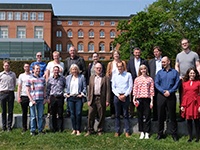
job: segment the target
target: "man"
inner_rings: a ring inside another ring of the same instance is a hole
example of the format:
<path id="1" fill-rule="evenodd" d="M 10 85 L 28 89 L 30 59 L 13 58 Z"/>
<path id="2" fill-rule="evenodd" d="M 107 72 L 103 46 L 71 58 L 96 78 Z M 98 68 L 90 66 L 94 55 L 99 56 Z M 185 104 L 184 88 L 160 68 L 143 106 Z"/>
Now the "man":
<path id="1" fill-rule="evenodd" d="M 155 77 L 158 71 L 162 69 L 162 64 L 161 62 L 162 58 L 161 53 L 162 55 L 162 50 L 160 46 L 156 46 L 152 49 L 154 50 L 154 54 L 155 58 L 151 59 L 149 62 L 149 69 L 150 75 L 154 81 L 155 83 Z M 158 92 L 156 88 L 155 89 L 155 96 L 153 98 L 153 121 L 157 121 L 157 94 Z"/>
<path id="2" fill-rule="evenodd" d="M 47 64 L 43 62 L 42 61 L 42 53 L 40 52 L 39 51 L 36 55 L 36 57 L 37 61 L 33 62 L 30 67 L 31 67 L 30 70 L 32 74 L 33 72 L 33 67 L 36 63 L 37 64 L 40 66 L 40 74 L 38 75 L 46 77 L 44 75 L 44 72 L 45 74 Z"/>
<path id="3" fill-rule="evenodd" d="M 128 61 L 127 68 L 127 72 L 130 72 L 132 76 L 132 77 L 133 84 L 135 79 L 138 75 L 139 67 L 139 66 L 143 64 L 147 66 L 148 69 L 148 64 L 147 60 L 145 60 L 141 58 L 140 57 L 141 53 L 141 49 L 139 47 L 135 47 L 137 48 L 134 48 L 134 53 L 133 51 L 134 57 L 134 58 Z M 130 116 L 128 117 L 132 119 L 134 115 L 134 111 L 135 107 L 132 100 L 133 98 L 131 93 L 130 102 L 130 106 L 129 110 Z"/>
<path id="4" fill-rule="evenodd" d="M 65 61 L 65 69 L 63 74 L 66 78 L 67 74 L 68 76 L 70 72 L 70 70 L 69 70 L 71 65 L 74 64 L 75 64 L 79 67 L 80 71 L 80 74 L 83 74 L 86 78 L 86 69 L 85 62 L 83 58 L 76 55 L 77 54 L 76 49 L 74 46 L 71 46 L 69 50 L 70 57 L 67 57 Z M 66 113 L 64 117 L 70 117 L 70 111 L 68 103 L 67 104 L 67 108 Z"/>
<path id="5" fill-rule="evenodd" d="M 22 124 L 23 128 L 22 133 L 25 133 L 27 129 L 27 115 L 29 103 L 29 99 L 26 92 L 26 85 L 28 78 L 29 80 L 30 72 L 30 64 L 25 62 L 24 65 L 24 70 L 25 72 L 19 75 L 18 82 L 17 98 L 19 103 L 21 104 L 22 112 Z"/>
<path id="6" fill-rule="evenodd" d="M 95 117 L 96 112 L 98 112 L 99 118 L 99 123 L 97 127 L 97 131 L 100 136 L 103 134 L 103 130 L 104 126 L 105 118 L 106 107 L 109 106 L 110 100 L 110 81 L 109 77 L 102 73 L 102 67 L 101 63 L 96 63 L 95 68 L 94 66 L 95 71 L 95 75 L 92 75 L 90 78 L 89 84 L 88 101 L 89 110 L 88 117 L 88 131 L 86 135 L 84 136 L 87 136 L 94 133 L 94 129 Z"/>
<path id="7" fill-rule="evenodd" d="M 172 137 L 174 141 L 178 141 L 177 135 L 177 131 L 176 112 L 176 98 L 175 93 L 177 90 L 179 86 L 179 74 L 176 70 L 171 68 L 170 65 L 170 61 L 168 57 L 166 56 L 162 58 L 162 63 L 163 69 L 159 70 L 155 78 L 155 87 L 157 88 L 158 92 L 157 99 L 158 99 L 157 103 L 158 119 L 158 135 L 156 139 L 159 140 L 163 138 L 164 122 L 166 114 L 166 106 L 169 113 L 170 121 L 171 119 L 171 131 Z"/>
<path id="8" fill-rule="evenodd" d="M 114 94 L 114 98 L 115 114 L 115 131 L 116 129 L 115 137 L 119 137 L 120 123 L 121 105 L 123 108 L 123 112 L 125 123 L 126 137 L 130 137 L 129 132 L 129 121 L 128 110 L 130 101 L 129 96 L 129 95 L 131 92 L 133 87 L 133 83 L 131 75 L 129 72 L 124 71 L 124 65 L 121 60 L 118 63 L 117 61 L 117 66 L 119 73 L 118 73 L 113 76 L 112 85 L 112 90 Z"/>
<path id="9" fill-rule="evenodd" d="M 181 105 L 182 86 L 182 80 L 186 72 L 189 68 L 193 67 L 197 66 L 195 67 L 199 70 L 197 71 L 200 72 L 199 57 L 197 53 L 190 50 L 190 44 L 188 39 L 185 38 L 181 40 L 182 52 L 178 53 L 176 57 L 175 69 L 179 72 L 180 76 L 180 80 L 179 97 L 179 104 Z M 179 122 L 186 120 L 185 119 L 181 117 L 176 121 L 180 121 Z M 181 114 L 181 111 L 180 112 Z"/>
<path id="10" fill-rule="evenodd" d="M 0 97 L 2 112 L 2 132 L 5 131 L 6 131 L 6 124 L 8 125 L 8 131 L 9 133 L 12 129 L 11 128 L 13 119 L 13 115 L 14 99 L 14 92 L 16 84 L 16 76 L 14 72 L 10 71 L 10 62 L 4 59 L 3 64 L 4 71 L 0 72 Z M 7 123 L 7 111 L 6 113 L 7 107 L 7 101 L 8 103 L 8 124 Z"/>
<path id="11" fill-rule="evenodd" d="M 92 55 L 93 62 L 91 64 L 90 62 L 88 66 L 87 79 L 87 86 L 89 83 L 90 76 L 95 75 L 95 69 L 94 69 L 96 64 L 99 63 L 102 65 L 102 73 L 105 74 L 105 67 L 103 63 L 99 62 L 99 54 L 96 52 L 95 51 Z"/>
<path id="12" fill-rule="evenodd" d="M 63 128 L 63 108 L 64 102 L 63 91 L 66 84 L 65 76 L 59 75 L 60 69 L 58 66 L 54 66 L 53 71 L 54 74 L 53 77 L 49 77 L 48 79 L 47 86 L 47 101 L 50 105 L 51 103 L 52 116 L 52 120 L 54 134 L 57 130 L 60 132 L 62 132 Z M 57 118 L 57 113 L 58 115 L 58 120 Z M 58 124 L 57 122 L 58 121 Z"/>
<path id="13" fill-rule="evenodd" d="M 37 116 L 38 128 L 39 134 L 43 134 L 45 133 L 41 130 L 43 129 L 42 126 L 43 120 L 42 116 L 43 116 L 44 105 L 46 102 L 46 97 L 45 82 L 45 78 L 40 76 L 39 77 L 40 71 L 40 66 L 37 64 L 33 66 L 33 70 L 34 74 L 28 78 L 26 86 L 26 91 L 28 96 L 30 100 L 30 105 L 29 103 L 30 108 L 31 120 L 31 135 L 34 136 L 37 134 L 35 133 L 36 127 L 36 109 L 37 111 Z"/>

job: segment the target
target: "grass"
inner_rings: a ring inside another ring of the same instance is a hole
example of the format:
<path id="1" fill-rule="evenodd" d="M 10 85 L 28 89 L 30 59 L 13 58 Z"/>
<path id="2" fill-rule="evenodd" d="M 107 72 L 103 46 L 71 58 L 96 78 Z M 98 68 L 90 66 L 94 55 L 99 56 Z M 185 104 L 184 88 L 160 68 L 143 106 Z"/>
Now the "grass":
<path id="1" fill-rule="evenodd" d="M 21 133 L 21 129 L 13 129 L 12 132 L 4 132 L 0 134 L 0 149 L 57 149 L 85 149 L 89 150 L 106 149 L 113 150 L 122 149 L 126 150 L 135 149 L 144 150 L 146 149 L 151 150 L 174 149 L 180 150 L 185 149 L 191 149 L 195 150 L 199 149 L 199 143 L 195 143 L 194 140 L 190 143 L 187 143 L 188 137 L 185 136 L 179 137 L 179 142 L 174 142 L 169 134 L 166 138 L 159 141 L 155 140 L 156 134 L 152 135 L 149 140 L 140 140 L 138 134 L 132 134 L 130 138 L 125 137 L 124 133 L 118 137 L 114 137 L 114 133 L 106 133 L 99 137 L 97 134 L 85 137 L 83 136 L 87 132 L 82 132 L 81 136 L 71 135 L 72 130 L 64 130 L 63 133 L 53 133 L 49 131 L 51 130 L 46 130 L 46 135 L 37 135 L 33 137 L 30 135 L 30 131 L 28 131 L 22 135 Z"/>

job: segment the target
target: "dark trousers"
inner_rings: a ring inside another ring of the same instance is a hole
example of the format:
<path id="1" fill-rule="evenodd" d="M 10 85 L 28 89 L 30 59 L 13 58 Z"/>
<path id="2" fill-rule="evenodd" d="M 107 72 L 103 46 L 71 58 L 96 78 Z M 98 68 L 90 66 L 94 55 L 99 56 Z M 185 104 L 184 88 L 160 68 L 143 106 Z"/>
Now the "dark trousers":
<path id="1" fill-rule="evenodd" d="M 158 119 L 158 115 L 157 112 L 158 114 L 157 109 L 157 97 L 158 91 L 154 86 L 155 92 L 155 96 L 153 98 L 153 120 L 157 120 Z"/>
<path id="2" fill-rule="evenodd" d="M 129 115 L 134 116 L 135 106 L 133 103 L 133 96 L 131 91 L 130 101 L 129 110 Z"/>
<path id="3" fill-rule="evenodd" d="M 114 94 L 111 90 L 111 94 L 110 105 L 110 114 L 112 114 L 110 115 L 115 114 L 115 110 L 114 99 Z M 123 115 L 123 108 L 121 106 L 121 114 L 119 115 Z"/>
<path id="4" fill-rule="evenodd" d="M 68 98 L 69 107 L 70 107 L 71 118 L 73 130 L 77 130 L 80 131 L 82 118 L 82 105 L 83 107 L 82 99 L 78 97 L 72 97 L 72 96 Z"/>
<path id="5" fill-rule="evenodd" d="M 106 104 L 102 104 L 101 99 L 100 101 L 100 96 L 94 96 L 92 104 L 89 106 L 88 121 L 88 130 L 91 134 L 92 133 L 94 132 L 94 128 L 95 118 L 96 112 L 98 112 L 99 118 L 99 122 L 97 126 L 97 132 L 100 133 L 100 132 L 102 133 L 103 131 L 105 119 Z"/>
<path id="6" fill-rule="evenodd" d="M 191 140 L 192 138 L 192 121 L 193 120 L 189 119 L 187 121 L 188 133 Z M 195 126 L 196 132 L 196 138 L 198 141 L 199 137 L 199 119 L 194 119 Z"/>
<path id="7" fill-rule="evenodd" d="M 27 116 L 29 104 L 29 100 L 28 96 L 21 96 L 21 100 L 22 100 L 21 104 L 22 112 L 22 125 L 24 129 L 27 129 Z"/>
<path id="8" fill-rule="evenodd" d="M 14 92 L 10 92 L 8 93 L 0 93 L 1 106 L 2 110 L 2 126 L 4 130 L 6 129 L 7 119 L 7 109 L 6 104 L 8 101 L 8 128 L 11 128 L 13 119 L 13 115 L 14 99 Z"/>
<path id="9" fill-rule="evenodd" d="M 177 134 L 177 130 L 176 113 L 176 98 L 175 93 L 170 93 L 172 94 L 168 97 L 166 97 L 161 93 L 159 92 L 157 96 L 157 103 L 158 119 L 158 133 L 159 135 L 163 135 L 164 126 L 164 122 L 166 118 L 166 107 L 167 107 L 169 114 L 169 115 L 171 122 L 171 133 L 172 135 L 176 135 Z"/>
<path id="10" fill-rule="evenodd" d="M 120 100 L 119 100 L 117 96 L 114 96 L 115 113 L 115 127 L 116 133 L 119 133 L 120 127 L 120 120 L 121 108 L 122 105 L 123 109 L 123 114 L 125 122 L 125 127 L 126 133 L 129 133 L 129 119 L 128 112 L 130 100 L 129 101 L 129 96 L 126 97 L 126 101 L 124 102 L 123 102 Z"/>
<path id="11" fill-rule="evenodd" d="M 52 123 L 54 131 L 61 130 L 62 132 L 63 128 L 63 109 L 64 101 L 64 97 L 54 97 L 50 96 L 50 100 L 52 115 Z M 57 115 L 58 113 L 58 117 L 57 119 Z"/>
<path id="12" fill-rule="evenodd" d="M 150 103 L 151 99 L 149 98 L 141 98 L 136 100 L 140 101 L 139 102 L 139 106 L 137 108 L 138 119 L 139 131 L 141 132 L 145 132 L 149 133 L 150 132 L 151 120 L 151 114 Z M 145 121 L 143 121 L 143 114 L 145 117 Z"/>
<path id="13" fill-rule="evenodd" d="M 183 91 L 182 87 L 183 89 L 182 84 L 182 78 L 179 82 L 179 105 L 181 105 L 182 99 L 182 92 Z M 181 115 L 181 109 L 180 112 L 180 118 L 182 118 Z"/>

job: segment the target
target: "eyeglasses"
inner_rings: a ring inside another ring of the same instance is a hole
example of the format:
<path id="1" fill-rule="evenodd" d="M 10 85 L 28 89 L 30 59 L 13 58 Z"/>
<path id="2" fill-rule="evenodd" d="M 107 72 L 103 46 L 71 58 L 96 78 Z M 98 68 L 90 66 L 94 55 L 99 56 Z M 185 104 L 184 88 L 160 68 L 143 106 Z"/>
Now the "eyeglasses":
<path id="1" fill-rule="evenodd" d="M 35 55 L 38 57 L 42 57 L 42 55 Z"/>
<path id="2" fill-rule="evenodd" d="M 181 44 L 183 45 L 188 44 L 188 42 L 184 43 Z"/>

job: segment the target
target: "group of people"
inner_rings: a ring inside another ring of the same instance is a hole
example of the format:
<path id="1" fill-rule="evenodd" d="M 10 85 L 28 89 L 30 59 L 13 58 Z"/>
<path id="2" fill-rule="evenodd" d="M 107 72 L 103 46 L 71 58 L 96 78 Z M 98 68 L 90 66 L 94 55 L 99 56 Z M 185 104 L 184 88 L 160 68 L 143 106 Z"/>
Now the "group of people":
<path id="1" fill-rule="evenodd" d="M 88 117 L 88 131 L 85 137 L 94 133 L 94 126 L 96 113 L 98 112 L 99 122 L 97 128 L 97 133 L 102 136 L 104 127 L 106 107 L 110 106 L 111 118 L 115 118 L 115 137 L 120 136 L 120 119 L 124 117 L 126 137 L 130 137 L 129 130 L 129 119 L 134 117 L 134 110 L 137 106 L 138 123 L 140 135 L 139 139 L 149 139 L 149 134 L 151 126 L 151 109 L 153 109 L 153 121 L 158 121 L 158 135 L 156 139 L 159 140 L 163 138 L 164 122 L 169 114 L 171 126 L 171 133 L 174 141 L 178 141 L 177 132 L 176 107 L 176 98 L 175 93 L 179 88 L 180 96 L 180 108 L 181 118 L 177 121 L 183 121 L 186 117 L 188 128 L 189 138 L 188 142 L 192 142 L 192 120 L 194 120 L 196 128 L 196 142 L 199 142 L 199 126 L 200 108 L 199 95 L 200 89 L 199 74 L 200 68 L 198 54 L 190 50 L 190 45 L 189 40 L 184 38 L 181 41 L 183 51 L 178 54 L 176 59 L 175 70 L 171 66 L 170 58 L 166 56 L 162 57 L 162 48 L 156 45 L 153 50 L 155 58 L 151 59 L 148 64 L 147 60 L 140 58 L 141 51 L 138 47 L 134 48 L 134 58 L 129 60 L 127 66 L 125 61 L 120 60 L 120 53 L 117 49 L 113 51 L 113 61 L 109 62 L 106 70 L 104 64 L 99 62 L 99 56 L 96 52 L 92 54 L 93 62 L 88 65 L 87 71 L 83 57 L 78 57 L 74 46 L 70 47 L 69 52 L 70 56 L 65 60 L 65 64 L 59 61 L 60 55 L 57 51 L 53 52 L 53 60 L 46 65 L 42 60 L 42 55 L 39 51 L 36 55 L 37 61 L 31 64 L 24 63 L 24 73 L 20 74 L 18 81 L 18 85 L 17 98 L 19 103 L 21 103 L 23 118 L 23 134 L 27 129 L 27 116 L 28 106 L 30 106 L 31 126 L 31 135 L 35 135 L 36 125 L 36 110 L 37 114 L 38 133 L 44 134 L 42 126 L 42 119 L 45 102 L 49 103 L 49 113 L 52 112 L 52 119 L 53 131 L 63 132 L 63 107 L 65 98 L 67 102 L 66 117 L 71 116 L 73 131 L 71 134 L 81 135 L 81 130 L 82 108 L 84 103 L 87 102 L 89 108 Z M 14 92 L 16 81 L 16 76 L 14 72 L 10 71 L 10 65 L 9 61 L 4 61 L 3 64 L 4 71 L 0 73 L 0 96 L 2 111 L 2 131 L 11 131 L 12 120 L 13 116 L 14 98 Z M 8 102 L 8 125 L 6 117 L 6 102 Z M 6 127 L 7 123 L 8 129 Z"/>

